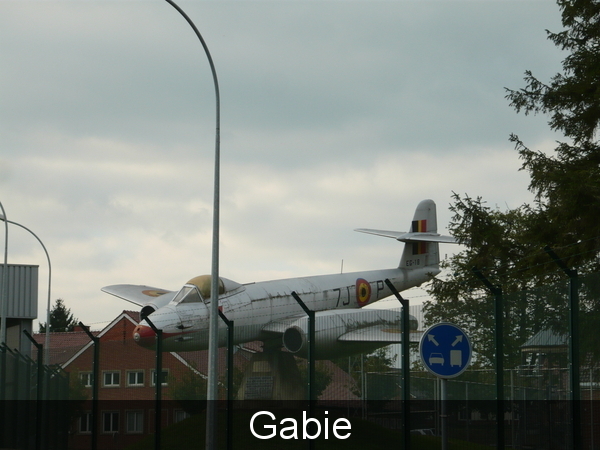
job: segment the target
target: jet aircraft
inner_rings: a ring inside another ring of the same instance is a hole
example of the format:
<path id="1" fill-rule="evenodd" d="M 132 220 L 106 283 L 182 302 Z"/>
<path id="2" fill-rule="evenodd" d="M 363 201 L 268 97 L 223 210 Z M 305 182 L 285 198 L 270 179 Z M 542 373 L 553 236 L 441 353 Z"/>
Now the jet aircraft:
<path id="1" fill-rule="evenodd" d="M 227 319 L 234 322 L 234 345 L 259 340 L 267 346 L 283 347 L 297 356 L 307 357 L 308 318 L 291 293 L 296 293 L 310 310 L 315 311 L 316 359 L 328 359 L 361 352 L 369 352 L 391 343 L 401 342 L 400 308 L 384 310 L 364 307 L 390 296 L 392 292 L 385 282 L 387 278 L 399 292 L 428 281 L 439 273 L 439 243 L 456 243 L 454 237 L 437 234 L 436 204 L 431 200 L 422 200 L 416 209 L 409 232 L 362 229 L 356 231 L 392 238 L 405 244 L 398 268 L 296 278 L 241 284 L 225 278 L 220 278 L 218 298 L 219 309 Z M 210 274 L 190 279 L 178 292 L 138 285 L 115 285 L 103 287 L 103 291 L 141 306 L 141 317 L 149 317 L 155 327 L 163 331 L 163 351 L 183 351 L 208 349 L 210 304 L 213 300 Z M 143 319 L 135 328 L 133 338 L 142 347 L 155 348 L 155 334 Z M 225 322 L 219 320 L 219 346 L 226 345 L 227 335 Z M 417 329 L 416 319 L 410 316 L 411 329 Z"/>

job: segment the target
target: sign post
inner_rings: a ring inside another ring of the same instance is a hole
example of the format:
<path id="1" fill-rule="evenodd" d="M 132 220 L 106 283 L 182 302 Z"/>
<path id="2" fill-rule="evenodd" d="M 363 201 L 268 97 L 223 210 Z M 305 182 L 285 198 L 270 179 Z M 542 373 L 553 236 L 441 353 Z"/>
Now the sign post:
<path id="1" fill-rule="evenodd" d="M 439 323 L 431 327 L 422 335 L 419 347 L 419 352 L 422 363 L 429 372 L 441 379 L 441 404 L 442 450 L 447 450 L 448 446 L 446 400 L 447 402 L 447 379 L 456 377 L 465 371 L 470 364 L 472 353 L 470 340 L 464 331 L 456 325 L 449 323 Z"/>

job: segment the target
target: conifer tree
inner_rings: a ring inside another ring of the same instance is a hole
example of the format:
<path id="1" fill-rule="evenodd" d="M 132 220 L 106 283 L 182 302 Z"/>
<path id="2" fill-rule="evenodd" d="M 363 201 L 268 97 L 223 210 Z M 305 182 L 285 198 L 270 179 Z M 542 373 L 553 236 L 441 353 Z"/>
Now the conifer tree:
<path id="1" fill-rule="evenodd" d="M 63 300 L 58 298 L 50 311 L 50 332 L 69 332 L 73 330 L 78 321 L 72 314 L 70 309 L 66 307 Z M 40 323 L 39 333 L 44 333 L 46 330 L 46 323 Z"/>
<path id="2" fill-rule="evenodd" d="M 504 344 L 511 364 L 518 365 L 519 345 L 541 329 L 565 330 L 566 306 L 560 295 L 547 286 L 566 278 L 543 250 L 546 245 L 552 247 L 569 267 L 577 268 L 580 274 L 599 272 L 600 267 L 600 144 L 596 138 L 600 124 L 600 4 L 597 0 L 558 0 L 564 31 L 547 33 L 549 40 L 568 54 L 562 62 L 562 70 L 546 84 L 535 77 L 531 71 L 525 71 L 525 89 L 506 89 L 506 97 L 517 112 L 549 115 L 549 129 L 562 133 L 564 137 L 552 154 L 529 149 L 516 134 L 509 136 L 523 162 L 522 169 L 531 175 L 529 188 L 535 195 L 535 204 L 502 211 L 488 207 L 482 198 L 454 194 L 451 210 L 454 214 L 448 228 L 466 248 L 442 264 L 451 271 L 445 280 L 435 279 L 428 291 L 436 299 L 425 303 L 426 320 L 433 322 L 448 320 L 472 330 L 473 338 L 483 344 L 480 348 L 492 349 L 493 307 L 489 302 L 490 295 L 472 273 L 473 266 L 479 268 L 493 284 L 501 285 L 505 294 L 510 294 L 505 304 L 506 330 Z M 600 293 L 590 282 L 582 294 L 582 309 L 584 321 L 597 321 L 600 316 Z M 494 361 L 493 351 L 484 352 L 478 363 L 486 366 Z M 591 340 L 583 345 L 600 355 L 600 344 Z"/>

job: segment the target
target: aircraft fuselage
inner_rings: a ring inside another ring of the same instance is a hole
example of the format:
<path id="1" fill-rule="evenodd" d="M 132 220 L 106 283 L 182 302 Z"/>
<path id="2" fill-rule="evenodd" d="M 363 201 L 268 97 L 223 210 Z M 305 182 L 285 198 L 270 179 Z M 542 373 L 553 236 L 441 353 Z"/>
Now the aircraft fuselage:
<path id="1" fill-rule="evenodd" d="M 234 344 L 260 340 L 267 341 L 281 336 L 291 323 L 307 316 L 292 295 L 294 291 L 310 310 L 328 312 L 319 318 L 322 335 L 326 338 L 328 328 L 337 337 L 334 330 L 342 321 L 346 327 L 348 320 L 352 321 L 351 313 L 359 309 L 393 295 L 384 280 L 389 279 L 399 292 L 424 283 L 441 271 L 436 267 L 413 268 L 409 269 L 399 268 L 286 279 L 241 285 L 219 296 L 219 308 L 228 320 L 234 322 Z M 152 313 L 149 317 L 156 327 L 163 330 L 163 351 L 183 351 L 202 350 L 208 347 L 209 302 L 177 303 L 173 301 Z M 138 344 L 148 348 L 155 348 L 155 335 L 151 328 L 142 323 L 136 327 L 134 338 Z M 219 346 L 226 345 L 227 335 L 225 322 L 219 321 Z M 377 316 L 373 321 L 382 321 Z M 355 323 L 355 328 L 360 327 L 360 323 Z"/>

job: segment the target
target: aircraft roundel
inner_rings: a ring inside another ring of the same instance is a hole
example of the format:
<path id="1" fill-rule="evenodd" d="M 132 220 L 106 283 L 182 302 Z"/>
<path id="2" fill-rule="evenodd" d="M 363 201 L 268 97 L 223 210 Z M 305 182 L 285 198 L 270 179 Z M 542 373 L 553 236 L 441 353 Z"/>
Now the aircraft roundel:
<path id="1" fill-rule="evenodd" d="M 169 291 L 150 289 L 152 290 L 146 290 L 142 291 L 142 294 L 152 297 L 158 297 L 167 293 Z"/>
<path id="2" fill-rule="evenodd" d="M 361 278 L 356 280 L 356 295 L 357 301 L 359 306 L 364 306 L 369 302 L 371 295 L 371 287 L 368 281 Z"/>

